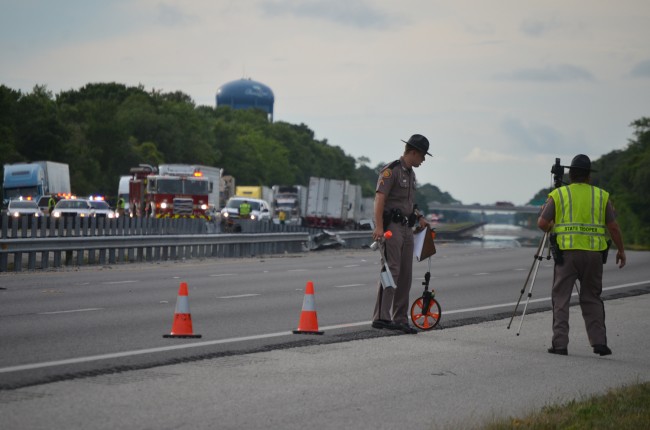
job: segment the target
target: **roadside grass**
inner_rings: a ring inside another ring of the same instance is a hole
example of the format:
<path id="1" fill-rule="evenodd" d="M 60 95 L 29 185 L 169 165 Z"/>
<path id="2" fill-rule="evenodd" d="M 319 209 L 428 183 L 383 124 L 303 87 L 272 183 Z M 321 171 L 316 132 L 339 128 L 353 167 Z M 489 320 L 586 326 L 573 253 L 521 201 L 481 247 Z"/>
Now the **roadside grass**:
<path id="1" fill-rule="evenodd" d="M 599 429 L 634 430 L 650 428 L 650 383 L 641 383 L 610 390 L 606 394 L 568 402 L 562 405 L 555 405 L 544 407 L 541 411 L 533 413 L 523 418 L 514 418 L 498 419 L 480 428 L 484 430 L 529 429 L 560 429 L 583 430 Z"/>

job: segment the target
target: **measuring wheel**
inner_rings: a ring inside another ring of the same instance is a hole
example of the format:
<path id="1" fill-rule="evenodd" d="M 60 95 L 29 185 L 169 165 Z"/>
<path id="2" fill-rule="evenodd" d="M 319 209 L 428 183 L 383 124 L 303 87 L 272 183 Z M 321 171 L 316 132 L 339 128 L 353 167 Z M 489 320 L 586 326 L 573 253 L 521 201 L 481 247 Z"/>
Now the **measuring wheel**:
<path id="1" fill-rule="evenodd" d="M 410 312 L 412 323 L 421 330 L 431 330 L 439 323 L 441 316 L 441 309 L 440 305 L 436 300 L 433 293 L 425 290 L 424 294 L 413 302 Z"/>

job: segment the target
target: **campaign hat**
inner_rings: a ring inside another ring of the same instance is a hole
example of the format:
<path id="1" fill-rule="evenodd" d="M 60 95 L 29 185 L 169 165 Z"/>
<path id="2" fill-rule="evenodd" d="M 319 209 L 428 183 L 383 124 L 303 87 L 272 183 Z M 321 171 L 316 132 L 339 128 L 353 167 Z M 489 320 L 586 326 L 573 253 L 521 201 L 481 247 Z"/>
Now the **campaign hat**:
<path id="1" fill-rule="evenodd" d="M 401 140 L 405 143 L 430 156 L 433 156 L 428 152 L 429 146 L 429 142 L 427 138 L 422 135 L 418 134 L 414 134 L 407 141 Z"/>

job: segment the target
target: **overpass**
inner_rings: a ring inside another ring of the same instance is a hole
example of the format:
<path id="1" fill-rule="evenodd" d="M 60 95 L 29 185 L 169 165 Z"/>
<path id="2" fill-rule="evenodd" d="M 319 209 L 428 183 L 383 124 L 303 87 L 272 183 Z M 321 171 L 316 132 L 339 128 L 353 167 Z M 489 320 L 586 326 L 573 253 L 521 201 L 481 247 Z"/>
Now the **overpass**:
<path id="1" fill-rule="evenodd" d="M 485 205 L 473 204 L 469 205 L 457 204 L 444 204 L 436 202 L 429 202 L 427 206 L 429 211 L 437 211 L 444 210 L 457 211 L 482 212 L 492 212 L 515 213 L 526 213 L 537 214 L 541 211 L 541 206 L 525 205 L 521 206 L 489 205 Z"/>

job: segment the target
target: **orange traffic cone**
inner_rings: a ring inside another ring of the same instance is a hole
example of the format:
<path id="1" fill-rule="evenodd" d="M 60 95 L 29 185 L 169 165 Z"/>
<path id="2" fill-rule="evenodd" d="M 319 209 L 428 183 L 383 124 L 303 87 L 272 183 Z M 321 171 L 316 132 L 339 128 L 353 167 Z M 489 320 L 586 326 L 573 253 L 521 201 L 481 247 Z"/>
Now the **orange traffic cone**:
<path id="1" fill-rule="evenodd" d="M 292 331 L 295 334 L 313 334 L 322 335 L 324 331 L 318 331 L 317 313 L 315 308 L 314 291 L 313 281 L 308 281 L 306 287 L 299 324 L 297 330 Z"/>
<path id="2" fill-rule="evenodd" d="M 187 282 L 181 282 L 179 289 L 175 311 L 175 314 L 171 334 L 166 334 L 162 336 L 165 338 L 201 338 L 201 335 L 197 335 L 193 334 L 191 316 L 189 306 L 188 291 Z"/>

